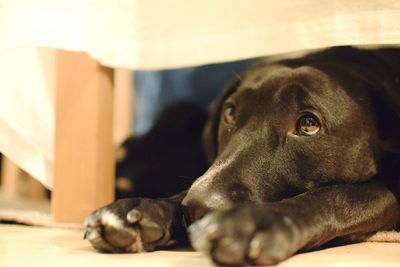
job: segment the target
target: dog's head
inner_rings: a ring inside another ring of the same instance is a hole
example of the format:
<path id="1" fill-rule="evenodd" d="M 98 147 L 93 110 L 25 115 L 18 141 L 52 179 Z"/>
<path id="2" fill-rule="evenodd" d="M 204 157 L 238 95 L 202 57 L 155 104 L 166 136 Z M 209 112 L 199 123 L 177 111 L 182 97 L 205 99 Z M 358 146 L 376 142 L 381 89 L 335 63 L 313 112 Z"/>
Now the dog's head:
<path id="1" fill-rule="evenodd" d="M 191 187 L 183 203 L 190 211 L 195 219 L 201 217 L 205 212 L 237 202 L 270 202 L 293 196 L 314 188 L 332 184 L 360 182 L 375 178 L 382 168 L 381 160 L 387 148 L 398 148 L 398 142 L 393 137 L 399 132 L 391 124 L 398 116 L 398 107 L 388 104 L 393 97 L 388 93 L 384 93 L 396 82 L 387 80 L 382 83 L 382 78 L 373 78 L 378 75 L 372 70 L 383 66 L 367 66 L 362 62 L 354 61 L 354 54 L 367 53 L 349 48 L 337 48 L 300 59 L 271 63 L 259 63 L 224 91 L 214 108 L 215 110 L 208 123 L 204 132 L 204 143 L 212 165 Z"/>

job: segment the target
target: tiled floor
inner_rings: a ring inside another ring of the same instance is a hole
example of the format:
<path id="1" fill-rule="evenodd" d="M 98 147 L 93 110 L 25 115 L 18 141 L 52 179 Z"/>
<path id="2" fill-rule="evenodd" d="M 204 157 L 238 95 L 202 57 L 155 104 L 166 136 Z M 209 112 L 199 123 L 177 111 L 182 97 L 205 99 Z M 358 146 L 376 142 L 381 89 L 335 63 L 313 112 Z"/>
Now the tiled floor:
<path id="1" fill-rule="evenodd" d="M 106 267 L 147 267 L 151 266 L 158 267 L 170 266 L 195 267 L 203 267 L 214 266 L 207 258 L 196 252 L 162 251 L 152 253 L 134 254 L 101 254 L 94 252 L 88 243 L 82 239 L 83 234 L 82 230 L 70 230 L 27 226 L 9 225 L 0 225 L 0 266 L 5 267 L 23 266 L 28 267 L 66 266 L 71 267 L 87 266 Z M 363 243 L 328 249 L 316 252 L 300 254 L 282 263 L 279 267 L 298 267 L 327 266 L 331 267 L 348 266 L 354 267 L 358 266 L 367 267 L 371 266 L 384 267 L 400 267 L 400 244 L 391 243 Z"/>

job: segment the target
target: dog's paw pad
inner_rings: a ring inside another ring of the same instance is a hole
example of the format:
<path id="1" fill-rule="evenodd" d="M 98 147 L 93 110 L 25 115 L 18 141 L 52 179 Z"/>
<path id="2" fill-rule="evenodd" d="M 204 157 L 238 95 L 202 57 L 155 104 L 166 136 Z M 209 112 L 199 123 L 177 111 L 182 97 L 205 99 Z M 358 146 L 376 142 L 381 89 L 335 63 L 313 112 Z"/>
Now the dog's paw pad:
<path id="1" fill-rule="evenodd" d="M 217 223 L 211 221 L 209 216 L 201 220 L 190 225 L 188 229 L 189 236 L 191 243 L 195 250 L 204 252 L 206 254 L 210 252 L 212 248 L 211 243 L 214 240 L 219 238 L 222 232 Z"/>
<path id="2" fill-rule="evenodd" d="M 127 221 L 131 224 L 138 224 L 141 230 L 141 236 L 144 242 L 151 243 L 160 240 L 164 235 L 164 231 L 160 226 L 160 225 L 153 221 L 149 218 L 148 217 L 143 215 L 140 211 L 136 209 L 133 209 L 127 213 Z"/>
<path id="3" fill-rule="evenodd" d="M 263 265 L 269 265 L 278 263 L 295 253 L 298 248 L 300 237 L 296 224 L 288 217 L 272 209 L 260 216 L 264 209 L 263 207 L 252 206 L 248 205 L 242 205 L 223 211 L 217 211 L 210 213 L 189 227 L 189 236 L 193 248 L 210 256 L 217 264 L 228 265 L 244 265 L 248 264 Z"/>
<path id="4" fill-rule="evenodd" d="M 116 214 L 109 210 L 103 209 L 88 217 L 85 222 L 86 230 L 84 238 L 91 242 L 94 248 L 103 252 L 137 252 L 143 250 L 143 245 L 136 243 L 141 243 L 140 238 L 136 229 L 132 227 L 129 227 L 125 221 Z"/>
<path id="5" fill-rule="evenodd" d="M 171 238 L 168 226 L 164 217 L 164 211 L 165 205 L 161 205 L 156 201 L 148 199 L 123 199 L 97 210 L 90 215 L 85 222 L 86 230 L 85 238 L 92 244 L 94 248 L 102 252 L 137 252 L 152 251 L 158 246 L 166 245 Z"/>
<path id="6" fill-rule="evenodd" d="M 135 209 L 132 209 L 132 210 L 128 212 L 127 216 L 127 220 L 128 222 L 134 224 L 132 223 L 136 223 L 140 221 L 142 217 L 142 215 L 139 210 Z"/>

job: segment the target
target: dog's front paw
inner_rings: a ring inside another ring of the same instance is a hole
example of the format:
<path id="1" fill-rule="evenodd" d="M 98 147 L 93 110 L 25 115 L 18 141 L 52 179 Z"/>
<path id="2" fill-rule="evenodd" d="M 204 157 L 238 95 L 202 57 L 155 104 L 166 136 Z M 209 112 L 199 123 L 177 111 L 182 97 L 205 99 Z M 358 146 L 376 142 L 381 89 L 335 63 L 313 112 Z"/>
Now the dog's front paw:
<path id="1" fill-rule="evenodd" d="M 300 234 L 297 226 L 295 225 L 290 217 L 281 213 L 276 209 L 267 209 L 263 207 L 252 205 L 241 205 L 228 210 L 212 212 L 199 221 L 191 225 L 189 229 L 190 239 L 193 247 L 197 250 L 207 254 L 218 264 L 227 265 L 268 265 L 275 264 L 287 258 L 295 253 L 299 248 Z"/>
<path id="2" fill-rule="evenodd" d="M 138 198 L 136 199 L 122 199 L 112 204 L 94 211 L 85 221 L 86 230 L 84 238 L 88 240 L 94 248 L 102 252 L 115 252 L 119 253 L 126 252 L 137 252 L 152 251 L 158 246 L 166 245 L 170 238 L 170 234 L 168 220 L 169 216 L 166 212 L 166 208 L 155 200 Z"/>

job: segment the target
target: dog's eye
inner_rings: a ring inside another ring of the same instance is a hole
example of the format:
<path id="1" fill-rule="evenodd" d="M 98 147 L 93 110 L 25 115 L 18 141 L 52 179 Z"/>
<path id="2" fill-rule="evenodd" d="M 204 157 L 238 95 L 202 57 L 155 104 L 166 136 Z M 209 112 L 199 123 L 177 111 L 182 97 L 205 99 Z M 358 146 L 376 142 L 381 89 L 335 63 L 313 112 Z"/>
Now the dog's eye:
<path id="1" fill-rule="evenodd" d="M 236 121 L 236 109 L 233 103 L 229 103 L 225 104 L 223 112 L 223 118 L 225 123 L 230 125 L 234 125 Z"/>
<path id="2" fill-rule="evenodd" d="M 298 135 L 302 135 L 309 136 L 316 134 L 321 129 L 321 125 L 319 119 L 313 114 L 307 113 L 302 115 L 297 119 L 296 126 L 296 132 Z"/>

